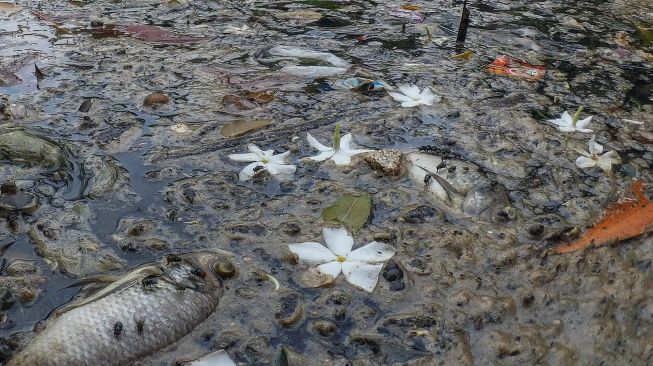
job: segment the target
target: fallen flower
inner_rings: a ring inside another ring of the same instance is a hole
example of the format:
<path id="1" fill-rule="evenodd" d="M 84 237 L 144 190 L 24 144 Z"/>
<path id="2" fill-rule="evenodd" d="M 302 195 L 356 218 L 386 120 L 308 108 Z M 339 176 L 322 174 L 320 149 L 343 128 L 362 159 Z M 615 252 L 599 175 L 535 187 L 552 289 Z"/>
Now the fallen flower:
<path id="1" fill-rule="evenodd" d="M 239 179 L 243 181 L 252 178 L 259 170 L 267 170 L 271 175 L 282 174 L 293 174 L 297 168 L 293 165 L 285 163 L 285 158 L 290 154 L 289 150 L 281 154 L 274 155 L 274 150 L 269 150 L 263 151 L 253 143 L 247 146 L 250 153 L 235 154 L 231 154 L 227 157 L 235 161 L 246 162 L 252 162 L 243 168 L 239 175 Z"/>
<path id="2" fill-rule="evenodd" d="M 352 135 L 350 133 L 340 137 L 340 124 L 336 122 L 336 128 L 334 134 L 332 147 L 329 147 L 322 144 L 309 133 L 307 133 L 307 139 L 309 143 L 313 148 L 317 149 L 320 153 L 316 156 L 308 157 L 312 160 L 320 162 L 329 159 L 333 160 L 336 165 L 348 165 L 351 161 L 351 157 L 361 153 L 374 151 L 369 149 L 351 149 Z"/>
<path id="3" fill-rule="evenodd" d="M 342 271 L 348 282 L 371 293 L 378 282 L 378 276 L 383 266 L 383 262 L 391 258 L 395 253 L 394 248 L 387 244 L 374 241 L 369 243 L 364 246 L 352 251 L 354 241 L 345 228 L 323 228 L 323 235 L 326 246 L 316 242 L 308 242 L 288 245 L 290 251 L 298 256 L 299 260 L 311 264 L 317 264 L 318 272 L 337 278 Z"/>
<path id="4" fill-rule="evenodd" d="M 650 200 L 643 194 L 643 181 L 639 180 L 633 183 L 631 190 L 636 197 L 636 201 L 629 199 L 624 202 L 616 203 L 607 209 L 604 217 L 590 229 L 577 241 L 559 246 L 553 249 L 553 253 L 559 254 L 571 252 L 591 246 L 598 246 L 617 242 L 638 236 L 647 232 L 653 228 L 653 206 Z"/>
<path id="5" fill-rule="evenodd" d="M 436 99 L 439 100 L 439 96 L 433 93 L 429 87 L 420 92 L 419 87 L 415 85 L 399 85 L 398 88 L 401 93 L 395 92 L 387 92 L 394 100 L 401 102 L 401 107 L 412 107 L 417 106 L 422 104 L 427 105 L 432 105 Z"/>
<path id="6" fill-rule="evenodd" d="M 577 150 L 575 150 L 583 155 L 576 159 L 576 165 L 580 168 L 587 168 L 596 166 L 600 167 L 603 171 L 607 172 L 611 171 L 612 165 L 621 163 L 621 160 L 616 151 L 610 151 L 603 154 L 603 146 L 595 142 L 595 136 L 592 136 L 589 142 L 588 152 Z"/>
<path id="7" fill-rule="evenodd" d="M 583 110 L 582 105 L 572 117 L 566 110 L 560 117 L 561 118 L 549 120 L 548 121 L 558 126 L 558 130 L 565 132 L 572 132 L 576 131 L 589 133 L 594 131 L 593 130 L 585 128 L 590 122 L 593 116 L 591 116 L 581 120 L 579 120 L 580 114 Z"/>

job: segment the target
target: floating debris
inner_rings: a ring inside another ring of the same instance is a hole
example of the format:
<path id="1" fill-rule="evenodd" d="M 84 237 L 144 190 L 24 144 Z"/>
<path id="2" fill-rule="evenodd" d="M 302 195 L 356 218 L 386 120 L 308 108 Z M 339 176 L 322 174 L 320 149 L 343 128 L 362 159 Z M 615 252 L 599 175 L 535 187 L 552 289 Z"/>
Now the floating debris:
<path id="1" fill-rule="evenodd" d="M 243 181 L 248 180 L 258 173 L 264 170 L 273 175 L 281 174 L 282 175 L 290 175 L 295 173 L 296 166 L 285 163 L 285 158 L 290 154 L 290 150 L 280 154 L 274 155 L 274 150 L 262 150 L 254 144 L 249 144 L 248 147 L 249 153 L 237 154 L 230 154 L 229 157 L 232 160 L 242 162 L 251 162 L 247 166 L 242 169 L 239 175 L 240 180 Z"/>
<path id="2" fill-rule="evenodd" d="M 603 146 L 595 142 L 595 136 L 593 135 L 589 142 L 588 152 L 576 150 L 584 156 L 576 158 L 576 165 L 581 168 L 588 168 L 597 166 L 605 172 L 610 172 L 612 169 L 612 165 L 621 163 L 621 160 L 616 151 L 610 151 L 603 154 Z"/>
<path id="3" fill-rule="evenodd" d="M 493 74 L 500 75 L 506 75 L 517 78 L 531 81 L 535 81 L 543 78 L 546 73 L 546 68 L 543 66 L 539 66 L 530 64 L 525 61 L 510 57 L 506 55 L 503 55 L 496 58 L 491 64 L 486 67 L 487 71 Z"/>
<path id="4" fill-rule="evenodd" d="M 342 224 L 352 231 L 355 231 L 361 228 L 368 222 L 371 211 L 371 199 L 369 194 L 365 193 L 360 195 L 345 194 L 324 210 L 322 216 L 325 221 L 337 222 Z"/>
<path id="5" fill-rule="evenodd" d="M 353 237 L 348 234 L 345 228 L 323 228 L 323 235 L 326 245 L 310 242 L 289 245 L 289 250 L 299 256 L 300 261 L 318 265 L 317 269 L 320 273 L 328 275 L 335 279 L 343 272 L 348 282 L 369 292 L 373 291 L 378 281 L 378 277 L 384 262 L 394 256 L 395 250 L 390 245 L 374 241 L 352 251 L 354 243 Z"/>
<path id="6" fill-rule="evenodd" d="M 353 135 L 350 133 L 340 137 L 340 124 L 336 122 L 336 127 L 331 148 L 322 144 L 309 133 L 307 133 L 307 139 L 311 147 L 312 147 L 320 152 L 318 155 L 309 157 L 309 159 L 320 162 L 330 159 L 333 160 L 336 165 L 347 165 L 351 163 L 351 158 L 356 155 L 373 151 L 369 149 L 352 149 L 351 146 Z"/>
<path id="7" fill-rule="evenodd" d="M 7 366 L 32 365 L 59 365 L 84 364 L 124 365 L 158 350 L 180 339 L 214 311 L 222 294 L 221 281 L 213 269 L 224 254 L 217 252 L 199 252 L 182 255 L 183 261 L 176 263 L 150 263 L 134 269 L 110 284 L 102 283 L 104 287 L 98 290 L 97 285 L 91 287 L 95 290 L 76 299 L 55 312 L 46 322 L 45 327 L 25 348 L 9 362 Z M 154 333 L 144 337 L 125 324 L 132 324 L 138 315 Z M 143 288 L 141 280 L 149 276 L 157 276 L 160 280 L 156 288 L 151 290 Z M 194 268 L 201 268 L 209 274 L 204 280 L 189 273 Z M 105 359 L 107 353 L 113 355 L 111 359 Z M 115 337 L 107 337 L 109 331 Z M 61 339 L 68 340 L 62 343 Z"/>
<path id="8" fill-rule="evenodd" d="M 620 203 L 615 203 L 607 209 L 604 217 L 584 234 L 581 238 L 574 242 L 556 247 L 551 251 L 558 254 L 572 252 L 589 247 L 617 243 L 646 233 L 653 229 L 653 205 L 650 200 L 646 197 L 643 191 L 644 181 L 638 180 L 632 184 L 631 190 L 637 200 L 627 199 Z"/>

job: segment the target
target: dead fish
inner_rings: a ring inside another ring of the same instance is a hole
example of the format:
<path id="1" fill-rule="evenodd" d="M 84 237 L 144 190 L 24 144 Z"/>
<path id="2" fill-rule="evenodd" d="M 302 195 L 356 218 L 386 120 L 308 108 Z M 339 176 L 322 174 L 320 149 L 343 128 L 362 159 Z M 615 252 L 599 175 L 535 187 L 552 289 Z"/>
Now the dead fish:
<path id="1" fill-rule="evenodd" d="M 214 311 L 222 294 L 222 281 L 236 273 L 234 266 L 221 251 L 206 251 L 178 255 L 181 261 L 171 262 L 165 259 L 160 262 L 146 264 L 133 270 L 98 291 L 98 285 L 55 312 L 46 320 L 44 329 L 38 333 L 24 349 L 8 362 L 7 366 L 61 366 L 92 365 L 97 366 L 126 365 L 169 345 L 187 334 Z M 143 288 L 142 280 L 153 276 L 159 279 L 156 289 Z M 203 277 L 195 275 L 199 268 L 207 274 Z M 179 291 L 178 287 L 183 287 L 184 291 Z"/>

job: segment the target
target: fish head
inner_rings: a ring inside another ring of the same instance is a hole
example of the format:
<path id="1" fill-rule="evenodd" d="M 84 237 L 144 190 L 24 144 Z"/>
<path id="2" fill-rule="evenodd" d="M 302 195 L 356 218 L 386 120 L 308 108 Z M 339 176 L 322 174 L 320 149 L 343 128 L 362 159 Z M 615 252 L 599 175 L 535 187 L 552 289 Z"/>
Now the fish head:
<path id="1" fill-rule="evenodd" d="M 232 253 L 225 251 L 216 249 L 214 250 L 207 250 L 199 252 L 189 253 L 181 255 L 184 260 L 192 265 L 196 268 L 200 269 L 206 274 L 203 281 L 215 288 L 221 287 L 221 282 L 236 275 L 237 271 L 234 264 Z"/>

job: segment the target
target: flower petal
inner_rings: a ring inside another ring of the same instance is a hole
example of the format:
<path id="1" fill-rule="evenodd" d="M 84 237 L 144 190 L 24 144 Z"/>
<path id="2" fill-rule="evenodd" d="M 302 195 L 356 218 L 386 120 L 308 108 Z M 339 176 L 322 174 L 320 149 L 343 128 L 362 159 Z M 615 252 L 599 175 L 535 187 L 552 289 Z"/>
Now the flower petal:
<path id="1" fill-rule="evenodd" d="M 559 119 L 551 119 L 547 121 L 551 123 L 552 123 L 559 126 L 571 126 L 571 123 L 566 121 L 561 118 L 557 118 Z"/>
<path id="2" fill-rule="evenodd" d="M 309 133 L 307 133 L 307 140 L 310 146 L 317 150 L 322 152 L 332 150 L 332 148 L 324 145 L 322 144 Z"/>
<path id="3" fill-rule="evenodd" d="M 353 134 L 349 133 L 342 136 L 340 142 L 340 149 L 343 150 L 347 150 L 350 148 L 352 141 L 353 136 L 351 135 Z"/>
<path id="4" fill-rule="evenodd" d="M 236 161 L 245 162 L 247 162 L 260 161 L 261 159 L 257 154 L 253 153 L 242 153 L 240 154 L 232 154 L 228 155 L 229 159 Z"/>
<path id="5" fill-rule="evenodd" d="M 576 158 L 576 165 L 580 168 L 587 168 L 595 166 L 597 164 L 596 160 L 583 156 Z"/>
<path id="6" fill-rule="evenodd" d="M 341 227 L 342 228 L 323 228 L 323 236 L 327 247 L 336 255 L 342 256 L 346 256 L 350 253 L 354 243 L 353 237 L 349 235 L 346 229 Z"/>
<path id="7" fill-rule="evenodd" d="M 260 162 L 253 162 L 244 167 L 239 174 L 239 178 L 241 181 L 245 181 L 249 179 L 254 176 L 256 172 L 255 169 L 258 165 L 265 168 L 265 164 L 264 164 Z"/>
<path id="8" fill-rule="evenodd" d="M 388 93 L 395 101 L 402 102 L 414 101 L 414 99 L 407 96 L 403 94 L 395 92 L 388 92 Z"/>
<path id="9" fill-rule="evenodd" d="M 612 170 L 612 166 L 613 162 L 612 159 L 604 157 L 605 156 L 600 156 L 597 160 L 597 166 L 603 170 L 605 172 L 609 172 Z"/>
<path id="10" fill-rule="evenodd" d="M 376 150 L 370 149 L 348 149 L 347 151 L 346 149 L 346 154 L 350 156 L 353 156 L 358 154 L 372 152 Z"/>
<path id="11" fill-rule="evenodd" d="M 603 146 L 595 142 L 595 135 L 593 135 L 589 142 L 588 146 L 590 155 L 595 154 L 601 154 L 603 151 Z"/>
<path id="12" fill-rule="evenodd" d="M 567 132 L 573 132 L 577 130 L 573 127 L 569 126 L 561 126 L 561 125 L 557 127 L 560 131 Z"/>
<path id="13" fill-rule="evenodd" d="M 318 266 L 317 267 L 318 271 L 325 274 L 331 275 L 334 279 L 337 278 L 342 271 L 342 263 L 337 261 L 333 261 L 331 262 L 325 263 Z"/>
<path id="14" fill-rule="evenodd" d="M 342 265 L 342 269 L 348 282 L 369 292 L 373 291 L 378 281 L 378 277 L 380 272 L 383 267 L 383 264 L 369 264 L 361 262 L 344 262 Z"/>
<path id="15" fill-rule="evenodd" d="M 288 249 L 293 253 L 298 255 L 300 261 L 306 262 L 312 264 L 320 264 L 328 262 L 335 261 L 337 258 L 328 248 L 321 244 L 316 242 L 303 242 L 305 243 L 293 244 L 289 244 Z"/>
<path id="16" fill-rule="evenodd" d="M 356 249 L 351 252 L 347 255 L 347 261 L 356 261 L 370 263 L 376 263 L 383 262 L 391 258 L 396 252 L 394 248 L 388 244 L 373 241 L 362 247 Z"/>
<path id="17" fill-rule="evenodd" d="M 260 159 L 264 159 L 265 157 L 265 155 L 263 151 L 257 146 L 253 144 L 249 144 L 248 146 L 248 150 L 252 153 L 253 153 L 260 157 Z"/>
<path id="18" fill-rule="evenodd" d="M 339 149 L 331 158 L 335 163 L 337 165 L 347 165 L 351 163 L 351 158 L 349 154 L 346 152 L 351 151 L 347 149 L 347 150 Z"/>
<path id="19" fill-rule="evenodd" d="M 290 153 L 290 151 L 286 151 L 286 152 L 279 154 L 271 156 L 269 160 L 269 163 L 274 164 L 283 164 L 285 163 L 285 159 Z"/>
<path id="20" fill-rule="evenodd" d="M 560 119 L 565 122 L 565 124 L 569 125 L 573 125 L 573 117 L 566 111 L 564 111 Z"/>
<path id="21" fill-rule="evenodd" d="M 589 133 L 594 132 L 592 129 L 578 128 L 577 126 L 577 131 L 585 133 Z"/>
<path id="22" fill-rule="evenodd" d="M 594 116 L 591 116 L 584 119 L 580 120 L 577 121 L 576 125 L 579 130 L 583 129 L 589 124 L 593 117 Z"/>
<path id="23" fill-rule="evenodd" d="M 416 85 L 409 85 L 403 84 L 405 85 L 399 85 L 398 88 L 400 92 L 409 97 L 413 99 L 419 99 L 420 93 L 419 87 Z"/>
<path id="24" fill-rule="evenodd" d="M 326 160 L 330 158 L 335 154 L 335 150 L 331 149 L 327 151 L 324 151 L 315 156 L 309 157 L 309 159 L 320 162 Z"/>
<path id="25" fill-rule="evenodd" d="M 437 98 L 439 101 L 439 96 L 438 96 L 432 92 L 432 90 L 428 87 L 424 89 L 420 95 L 420 97 L 422 104 L 428 105 L 432 105 Z"/>
<path id="26" fill-rule="evenodd" d="M 294 165 L 286 164 L 282 164 L 270 163 L 272 164 L 268 164 L 267 169 L 272 175 L 283 174 L 287 174 L 289 175 L 294 174 L 295 170 L 296 172 L 296 166 Z"/>

